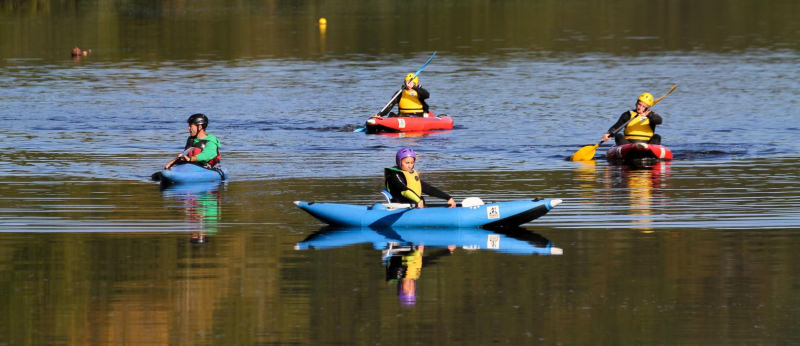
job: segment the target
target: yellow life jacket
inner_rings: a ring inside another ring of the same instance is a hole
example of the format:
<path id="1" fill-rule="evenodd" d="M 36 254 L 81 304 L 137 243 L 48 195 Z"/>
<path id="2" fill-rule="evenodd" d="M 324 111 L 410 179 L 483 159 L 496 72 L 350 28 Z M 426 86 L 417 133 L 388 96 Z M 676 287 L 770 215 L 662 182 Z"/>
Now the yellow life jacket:
<path id="1" fill-rule="evenodd" d="M 643 121 L 640 116 L 634 111 L 630 111 L 630 116 L 634 118 L 627 125 L 625 129 L 625 138 L 628 140 L 634 140 L 647 141 L 651 139 L 654 134 L 652 127 L 650 125 L 650 119 L 645 116 Z"/>
<path id="2" fill-rule="evenodd" d="M 399 197 L 401 196 L 415 204 L 421 200 L 422 189 L 421 182 L 418 171 L 414 170 L 410 173 L 395 167 L 390 167 L 386 169 L 387 173 L 392 172 L 396 173 L 401 171 L 405 180 L 405 189 L 398 191 L 394 190 L 393 191 L 387 181 L 386 188 L 393 197 Z"/>
<path id="3" fill-rule="evenodd" d="M 407 267 L 405 274 L 404 279 L 419 279 L 421 273 L 422 261 L 422 254 L 418 250 L 414 250 L 414 251 L 406 255 L 402 256 L 402 260 L 403 264 Z"/>
<path id="4" fill-rule="evenodd" d="M 406 182 L 407 191 L 401 192 L 401 195 L 415 202 L 418 202 L 422 195 L 421 186 L 421 181 L 418 173 L 416 170 L 412 170 L 412 172 L 403 171 Z M 409 191 L 416 195 L 414 196 L 407 192 Z"/>
<path id="5" fill-rule="evenodd" d="M 408 114 L 423 113 L 423 106 L 421 101 L 419 100 L 417 91 L 412 89 L 410 90 L 404 89 L 398 104 L 400 114 Z"/>

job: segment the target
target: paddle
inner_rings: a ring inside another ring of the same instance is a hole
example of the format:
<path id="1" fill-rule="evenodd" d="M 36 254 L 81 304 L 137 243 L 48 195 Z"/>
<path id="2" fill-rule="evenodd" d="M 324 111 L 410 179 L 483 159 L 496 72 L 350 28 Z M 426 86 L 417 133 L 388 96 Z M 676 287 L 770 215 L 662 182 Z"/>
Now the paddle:
<path id="1" fill-rule="evenodd" d="M 386 205 L 391 205 L 395 208 L 416 208 L 416 204 L 402 203 L 397 203 L 391 202 L 392 197 L 390 193 L 385 189 L 380 191 L 381 195 L 386 199 Z M 486 204 L 478 197 L 468 197 L 463 199 L 460 206 L 466 208 L 476 207 Z M 425 208 L 432 207 L 449 207 L 449 205 L 445 203 L 424 203 Z M 458 208 L 460 203 L 455 203 Z"/>
<path id="2" fill-rule="evenodd" d="M 389 101 L 378 113 L 383 113 L 393 106 L 392 105 L 395 98 L 402 92 L 406 85 L 404 85 L 393 95 Z M 438 51 L 434 51 L 430 58 L 412 75 L 417 76 L 423 71 L 436 55 Z M 366 125 L 353 131 L 354 132 L 362 132 L 366 131 Z"/>
<path id="3" fill-rule="evenodd" d="M 179 153 L 178 157 L 170 161 L 165 167 L 170 167 L 174 166 L 177 161 L 178 161 L 180 157 L 187 157 L 190 151 L 194 149 L 195 148 L 191 148 L 184 150 L 180 155 Z M 160 181 L 162 177 L 162 173 L 161 171 L 157 171 L 151 175 L 151 180 L 154 181 Z"/>
<path id="4" fill-rule="evenodd" d="M 593 159 L 595 155 L 596 150 L 603 142 L 602 140 L 594 145 L 588 145 L 581 148 L 568 158 L 573 161 L 588 161 Z M 615 134 L 626 127 L 628 123 L 634 119 L 633 117 L 617 128 L 609 132 L 610 136 Z M 653 107 L 676 89 L 678 85 L 676 84 L 664 95 L 653 102 Z"/>

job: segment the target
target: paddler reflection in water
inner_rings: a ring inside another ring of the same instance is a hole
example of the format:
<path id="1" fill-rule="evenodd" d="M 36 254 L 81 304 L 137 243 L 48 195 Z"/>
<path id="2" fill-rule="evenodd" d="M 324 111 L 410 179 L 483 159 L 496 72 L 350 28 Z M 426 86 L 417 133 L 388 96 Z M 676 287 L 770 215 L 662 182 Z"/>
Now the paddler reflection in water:
<path id="1" fill-rule="evenodd" d="M 613 131 L 628 122 L 624 130 L 624 135 L 621 130 L 614 134 L 614 138 L 617 145 L 632 143 L 638 143 L 661 144 L 661 136 L 655 133 L 656 125 L 662 124 L 662 117 L 650 109 L 654 104 L 654 99 L 651 93 L 644 92 L 638 98 L 635 106 L 636 110 L 630 110 L 623 113 L 615 124 L 603 135 L 602 140 L 604 142 L 610 139 Z M 630 122 L 627 121 L 633 118 Z"/>
<path id="2" fill-rule="evenodd" d="M 417 294 L 417 280 L 420 278 L 423 265 L 428 266 L 436 263 L 438 258 L 451 255 L 457 246 L 451 244 L 445 249 L 434 249 L 423 258 L 423 254 L 425 251 L 425 245 L 421 244 L 389 242 L 386 249 L 383 250 L 383 256 L 386 275 L 386 281 L 390 283 L 397 282 L 397 295 L 401 304 L 407 306 L 411 306 L 416 304 Z"/>
<path id="3" fill-rule="evenodd" d="M 209 239 L 207 236 L 217 234 L 217 227 L 220 217 L 220 192 L 217 190 L 210 191 L 201 193 L 196 195 L 192 194 L 187 194 L 187 198 L 186 203 L 187 207 L 186 212 L 190 220 L 197 223 L 197 230 L 191 233 L 190 243 L 201 244 L 207 243 Z"/>
<path id="4" fill-rule="evenodd" d="M 174 164 L 189 163 L 196 164 L 211 169 L 215 168 L 220 161 L 221 157 L 220 152 L 220 142 L 218 138 L 213 135 L 205 132 L 209 122 L 206 115 L 199 113 L 190 116 L 187 121 L 190 135 L 186 142 L 185 150 L 174 159 L 170 161 L 165 165 L 165 169 L 170 169 Z"/>
<path id="5" fill-rule="evenodd" d="M 390 101 L 390 105 L 384 109 L 382 113 L 377 113 L 373 116 L 390 116 L 413 117 L 429 117 L 429 107 L 425 101 L 430 95 L 428 91 L 420 86 L 418 77 L 413 73 L 409 73 L 404 80 L 404 86 L 402 91 Z M 390 110 L 396 103 L 398 106 L 398 114 L 391 113 Z"/>
<path id="6" fill-rule="evenodd" d="M 401 304 L 408 306 L 416 304 L 416 282 L 419 278 L 421 274 L 422 262 L 422 257 L 424 250 L 424 245 L 413 246 L 409 246 L 404 249 L 393 250 L 390 243 L 390 248 L 386 250 L 388 255 L 385 265 L 386 269 L 386 282 L 397 282 L 397 294 Z"/>
<path id="7" fill-rule="evenodd" d="M 419 173 L 415 168 L 416 155 L 412 148 L 404 147 L 397 152 L 396 157 L 396 162 L 397 166 L 386 168 L 384 172 L 385 176 L 385 185 L 392 197 L 391 201 L 397 203 L 406 203 L 411 204 L 419 208 L 425 208 L 425 202 L 422 196 L 423 193 L 434 197 L 442 198 L 447 201 L 448 207 L 452 208 L 456 206 L 455 200 L 448 194 L 421 180 Z"/>

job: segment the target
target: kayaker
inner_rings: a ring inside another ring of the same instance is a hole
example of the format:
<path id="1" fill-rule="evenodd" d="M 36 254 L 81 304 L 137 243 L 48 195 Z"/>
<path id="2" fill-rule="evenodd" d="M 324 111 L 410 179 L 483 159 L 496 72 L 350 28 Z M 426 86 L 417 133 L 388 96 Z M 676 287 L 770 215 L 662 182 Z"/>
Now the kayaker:
<path id="1" fill-rule="evenodd" d="M 386 168 L 384 172 L 386 188 L 392 196 L 392 202 L 401 203 L 406 203 L 414 205 L 418 208 L 424 208 L 425 202 L 422 193 L 446 200 L 448 207 L 452 208 L 456 206 L 455 200 L 448 194 L 440 190 L 421 180 L 419 172 L 414 169 L 416 159 L 416 155 L 412 148 L 408 147 L 404 147 L 397 152 L 396 157 L 396 162 L 397 166 Z"/>
<path id="2" fill-rule="evenodd" d="M 199 113 L 190 116 L 187 121 L 190 135 L 186 141 L 185 150 L 174 159 L 169 162 L 165 165 L 165 169 L 170 169 L 173 165 L 183 163 L 193 163 L 211 169 L 215 168 L 220 161 L 221 157 L 219 149 L 221 145 L 219 139 L 213 135 L 205 132 L 209 122 L 206 115 Z"/>
<path id="3" fill-rule="evenodd" d="M 373 116 L 388 116 L 415 117 L 423 117 L 428 115 L 429 107 L 425 101 L 430 95 L 428 91 L 420 86 L 418 77 L 410 73 L 405 76 L 403 90 L 390 102 L 390 106 L 386 107 L 382 113 L 377 113 Z M 398 114 L 396 115 L 390 111 L 396 103 L 398 106 Z"/>
<path id="4" fill-rule="evenodd" d="M 617 122 L 609 128 L 608 132 L 603 135 L 602 140 L 604 142 L 610 139 L 613 131 L 627 123 L 623 131 L 618 131 L 614 134 L 614 138 L 617 145 L 632 143 L 638 143 L 661 144 L 661 136 L 655 133 L 656 125 L 662 124 L 662 117 L 650 109 L 654 104 L 654 99 L 651 93 L 645 92 L 638 97 L 634 110 L 630 110 L 622 113 Z M 634 119 L 628 122 L 633 117 Z"/>

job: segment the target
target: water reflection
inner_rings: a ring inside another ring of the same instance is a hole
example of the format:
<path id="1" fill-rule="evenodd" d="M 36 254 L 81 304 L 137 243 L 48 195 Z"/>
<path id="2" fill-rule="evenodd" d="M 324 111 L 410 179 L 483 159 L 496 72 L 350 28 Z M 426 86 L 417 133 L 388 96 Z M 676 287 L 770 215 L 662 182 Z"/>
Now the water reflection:
<path id="1" fill-rule="evenodd" d="M 400 132 L 394 133 L 390 132 L 378 133 L 374 135 L 393 138 L 411 138 L 426 137 L 434 135 L 442 135 L 447 134 L 451 132 L 451 130 L 437 130 L 433 131 L 422 131 Z"/>
<path id="2" fill-rule="evenodd" d="M 632 228 L 647 233 L 653 233 L 653 216 L 663 205 L 666 198 L 663 192 L 667 185 L 670 169 L 670 161 L 663 161 L 652 165 L 613 165 L 607 166 L 605 174 L 609 177 L 608 181 L 612 182 L 612 188 L 619 188 L 627 191 L 630 205 L 629 211 L 631 218 Z"/>
<path id="3" fill-rule="evenodd" d="M 597 177 L 597 162 L 593 160 L 591 161 L 583 161 L 575 162 L 576 165 L 573 171 L 574 172 L 573 176 L 582 198 L 589 200 L 597 198 L 597 194 L 596 190 L 598 186 Z"/>
<path id="4" fill-rule="evenodd" d="M 466 251 L 485 250 L 522 255 L 559 255 L 563 253 L 562 249 L 553 246 L 548 239 L 522 228 L 499 230 L 487 230 L 474 228 L 456 229 L 400 229 L 338 228 L 324 227 L 295 245 L 295 250 L 318 249 L 328 249 L 363 243 L 371 243 L 376 250 L 380 250 L 382 263 L 385 268 L 387 282 L 396 283 L 398 299 L 402 305 L 410 306 L 416 303 L 417 291 L 417 281 L 421 275 L 423 266 L 431 265 L 440 257 L 456 254 L 459 248 Z"/>
<path id="5" fill-rule="evenodd" d="M 326 39 L 327 23 L 327 19 L 325 18 L 320 18 L 318 21 L 318 25 L 320 34 L 319 51 L 320 55 L 325 55 L 326 47 Z"/>
<path id="6" fill-rule="evenodd" d="M 389 247 L 384 252 L 384 264 L 386 272 L 386 281 L 397 285 L 397 294 L 401 304 L 408 306 L 416 304 L 416 281 L 420 278 L 423 261 L 424 245 L 389 243 Z M 454 246 L 448 246 L 448 251 L 443 251 L 439 250 L 432 256 L 427 257 L 425 262 L 430 262 L 434 258 L 440 257 L 443 255 L 450 254 Z"/>
<path id="7" fill-rule="evenodd" d="M 221 210 L 220 206 L 221 196 L 220 191 L 224 184 L 217 182 L 211 183 L 173 184 L 162 188 L 163 197 L 176 199 L 182 202 L 182 206 L 186 220 L 190 222 L 193 226 L 193 230 L 189 241 L 196 244 L 201 244 L 205 243 L 209 240 L 208 236 L 216 234 L 218 230 L 218 225 L 220 218 Z"/>
<path id="8" fill-rule="evenodd" d="M 649 26 L 641 26 L 628 19 L 641 11 L 640 2 L 629 0 L 616 1 L 612 4 L 588 0 L 562 1 L 496 1 L 474 0 L 399 3 L 391 0 L 361 1 L 286 1 L 274 0 L 252 1 L 126 1 L 116 0 L 70 1 L 40 0 L 36 1 L 1 1 L 0 8 L 4 28 L 0 33 L 0 57 L 30 57 L 56 55 L 52 47 L 72 43 L 101 48 L 106 59 L 157 59 L 234 58 L 260 56 L 315 56 L 321 50 L 333 55 L 362 54 L 405 54 L 410 51 L 436 48 L 461 54 L 501 54 L 516 50 L 577 53 L 590 52 L 623 55 L 633 55 L 656 51 L 739 51 L 749 49 L 795 49 L 798 26 L 795 16 L 797 9 L 794 1 L 715 0 L 703 1 L 657 2 L 658 15 L 647 16 Z M 330 41 L 327 51 L 317 40 L 315 31 L 328 32 Z M 313 20 L 323 13 L 332 26 L 315 26 Z M 422 13 L 425 19 L 408 26 L 408 18 L 419 18 Z M 697 13 L 718 13 L 724 7 L 724 15 L 701 16 Z"/>
<path id="9" fill-rule="evenodd" d="M 489 230 L 474 228 L 434 229 L 430 228 L 378 229 L 366 228 L 340 228 L 324 227 L 295 245 L 295 250 L 316 249 L 329 249 L 363 243 L 371 243 L 376 250 L 388 250 L 392 244 L 416 244 L 434 247 L 470 250 L 488 250 L 512 254 L 527 255 L 535 254 L 542 255 L 561 254 L 561 249 L 553 246 L 549 240 L 538 234 L 529 231 L 523 228 L 517 228 L 497 230 Z"/>

